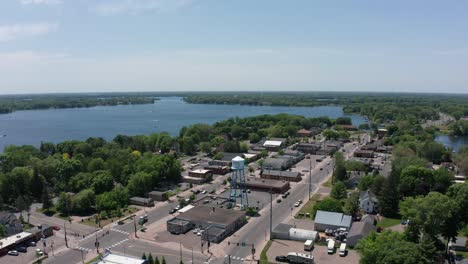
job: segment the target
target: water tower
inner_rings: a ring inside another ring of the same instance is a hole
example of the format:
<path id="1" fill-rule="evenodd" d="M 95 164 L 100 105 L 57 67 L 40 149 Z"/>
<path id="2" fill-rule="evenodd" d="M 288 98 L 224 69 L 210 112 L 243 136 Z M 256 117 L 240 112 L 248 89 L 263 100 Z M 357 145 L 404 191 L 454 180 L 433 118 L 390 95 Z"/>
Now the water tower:
<path id="1" fill-rule="evenodd" d="M 247 208 L 249 204 L 248 201 L 248 195 L 246 187 L 246 181 L 244 171 L 244 159 L 238 156 L 232 159 L 232 175 L 230 185 L 229 203 L 232 207 L 232 203 L 237 204 L 238 197 L 240 199 L 241 210 Z"/>

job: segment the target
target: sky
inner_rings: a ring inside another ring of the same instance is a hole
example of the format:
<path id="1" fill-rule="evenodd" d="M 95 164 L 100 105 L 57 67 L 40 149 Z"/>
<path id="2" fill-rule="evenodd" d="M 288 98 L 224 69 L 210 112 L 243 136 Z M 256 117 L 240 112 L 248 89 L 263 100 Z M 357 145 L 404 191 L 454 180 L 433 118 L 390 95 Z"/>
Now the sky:
<path id="1" fill-rule="evenodd" d="M 468 93 L 468 1 L 400 0 L 357 0 L 351 1 L 333 0 L 138 0 L 0 0 L 0 94 L 31 93 L 141 91 L 353 91 Z"/>

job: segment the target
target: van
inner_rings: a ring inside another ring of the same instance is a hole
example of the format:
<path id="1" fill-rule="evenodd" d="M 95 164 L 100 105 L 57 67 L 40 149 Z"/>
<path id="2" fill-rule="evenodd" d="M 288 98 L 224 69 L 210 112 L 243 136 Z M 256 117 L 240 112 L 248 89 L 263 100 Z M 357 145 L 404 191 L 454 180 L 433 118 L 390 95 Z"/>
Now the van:
<path id="1" fill-rule="evenodd" d="M 289 252 L 291 253 L 288 253 L 287 258 L 289 262 L 289 263 L 304 264 L 314 264 L 314 258 L 312 255 L 300 253 L 293 252 Z"/>
<path id="2" fill-rule="evenodd" d="M 341 243 L 339 251 L 339 255 L 342 257 L 346 256 L 346 243 Z"/>
<path id="3" fill-rule="evenodd" d="M 304 251 L 312 251 L 312 250 L 314 246 L 314 241 L 312 240 L 307 240 L 306 242 L 305 240 L 304 247 Z"/>
<path id="4" fill-rule="evenodd" d="M 335 241 L 333 239 L 329 239 L 328 241 L 327 250 L 328 254 L 334 254 L 335 248 Z"/>

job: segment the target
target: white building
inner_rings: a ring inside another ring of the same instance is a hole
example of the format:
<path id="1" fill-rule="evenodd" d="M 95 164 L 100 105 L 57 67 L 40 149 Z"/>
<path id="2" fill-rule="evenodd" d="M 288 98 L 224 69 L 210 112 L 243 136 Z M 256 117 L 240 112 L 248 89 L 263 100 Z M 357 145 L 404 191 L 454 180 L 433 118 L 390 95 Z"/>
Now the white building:
<path id="1" fill-rule="evenodd" d="M 364 212 L 369 213 L 373 213 L 377 211 L 378 209 L 378 200 L 376 196 L 369 190 L 365 191 L 363 191 L 360 193 L 359 202 L 360 207 Z"/>
<path id="2" fill-rule="evenodd" d="M 140 258 L 128 256 L 124 256 L 111 253 L 108 254 L 103 256 L 99 261 L 94 263 L 95 264 L 144 264 L 148 263 L 147 260 L 144 260 Z"/>

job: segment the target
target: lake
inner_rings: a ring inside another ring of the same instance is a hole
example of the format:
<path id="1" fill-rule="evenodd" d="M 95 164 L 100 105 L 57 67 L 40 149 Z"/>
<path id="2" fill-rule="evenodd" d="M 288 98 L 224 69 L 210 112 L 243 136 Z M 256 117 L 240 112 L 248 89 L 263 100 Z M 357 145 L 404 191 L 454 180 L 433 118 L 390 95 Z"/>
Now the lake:
<path id="1" fill-rule="evenodd" d="M 459 149 L 463 146 L 464 146 L 468 145 L 468 136 L 462 137 L 457 137 L 446 135 L 437 135 L 434 140 L 444 145 L 445 146 L 453 149 L 453 151 L 458 152 Z"/>
<path id="2" fill-rule="evenodd" d="M 180 129 L 184 126 L 197 123 L 205 123 L 210 124 L 233 117 L 243 117 L 270 114 L 286 113 L 312 117 L 328 116 L 334 118 L 346 116 L 351 118 L 354 125 L 365 123 L 364 118 L 358 115 L 350 115 L 344 114 L 342 108 L 337 106 L 303 107 L 259 106 L 199 104 L 189 104 L 183 101 L 181 97 L 163 97 L 153 104 L 137 105 L 101 106 L 89 108 L 58 109 L 42 110 L 19 111 L 8 114 L 0 114 L 0 135 L 7 135 L 0 138 L 0 152 L 8 145 L 32 145 L 39 146 L 41 141 L 58 143 L 67 140 L 83 140 L 89 137 L 102 137 L 108 140 L 113 139 L 117 134 L 134 135 L 166 131 L 172 135 L 178 135 Z"/>

